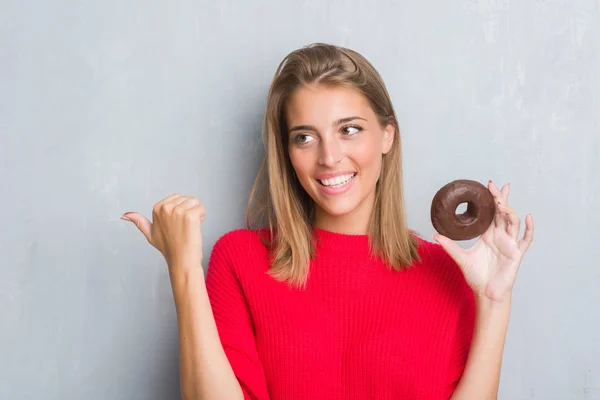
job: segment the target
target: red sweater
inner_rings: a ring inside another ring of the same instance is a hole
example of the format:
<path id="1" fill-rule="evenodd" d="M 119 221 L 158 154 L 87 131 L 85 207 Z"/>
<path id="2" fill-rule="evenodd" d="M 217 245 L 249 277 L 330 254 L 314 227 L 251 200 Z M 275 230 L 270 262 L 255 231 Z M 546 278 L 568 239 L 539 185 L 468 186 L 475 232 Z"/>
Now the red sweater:
<path id="1" fill-rule="evenodd" d="M 317 229 L 321 243 L 311 264 L 306 290 L 295 289 L 268 276 L 268 254 L 256 231 L 238 230 L 227 233 L 216 242 L 210 258 L 206 279 L 208 293 L 223 347 L 247 399 L 297 400 L 316 399 L 438 400 L 450 398 L 462 373 L 467 359 L 474 326 L 475 307 L 473 294 L 458 267 L 439 245 L 419 238 L 419 250 L 422 260 L 403 272 L 392 271 L 380 261 L 369 256 L 367 236 L 340 234 Z"/>

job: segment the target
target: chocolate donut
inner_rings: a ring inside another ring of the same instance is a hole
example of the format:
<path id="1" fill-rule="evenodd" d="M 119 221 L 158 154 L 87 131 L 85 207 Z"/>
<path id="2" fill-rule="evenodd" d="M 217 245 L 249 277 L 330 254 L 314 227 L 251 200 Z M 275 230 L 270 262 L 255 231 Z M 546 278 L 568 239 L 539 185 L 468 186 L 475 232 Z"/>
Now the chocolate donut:
<path id="1" fill-rule="evenodd" d="M 453 240 L 468 240 L 476 237 L 484 233 L 493 221 L 496 208 L 494 198 L 487 187 L 476 181 L 461 179 L 450 182 L 443 186 L 435 195 L 431 204 L 431 221 L 437 232 Z M 463 203 L 467 203 L 467 210 L 461 214 L 456 213 L 457 207 Z"/>

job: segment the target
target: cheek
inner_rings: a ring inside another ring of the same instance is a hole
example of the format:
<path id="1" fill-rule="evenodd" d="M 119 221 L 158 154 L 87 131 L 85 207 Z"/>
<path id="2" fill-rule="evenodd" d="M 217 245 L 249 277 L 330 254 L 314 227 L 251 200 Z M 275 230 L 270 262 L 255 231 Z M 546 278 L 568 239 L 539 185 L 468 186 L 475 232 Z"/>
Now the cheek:
<path id="1" fill-rule="evenodd" d="M 310 173 L 311 168 L 311 164 L 310 155 L 306 152 L 299 151 L 296 149 L 290 149 L 288 154 L 293 168 L 300 181 L 303 182 Z"/>
<path id="2" fill-rule="evenodd" d="M 359 144 L 353 149 L 353 158 L 360 168 L 371 169 L 377 169 L 381 162 L 381 147 L 374 141 L 370 140 Z"/>

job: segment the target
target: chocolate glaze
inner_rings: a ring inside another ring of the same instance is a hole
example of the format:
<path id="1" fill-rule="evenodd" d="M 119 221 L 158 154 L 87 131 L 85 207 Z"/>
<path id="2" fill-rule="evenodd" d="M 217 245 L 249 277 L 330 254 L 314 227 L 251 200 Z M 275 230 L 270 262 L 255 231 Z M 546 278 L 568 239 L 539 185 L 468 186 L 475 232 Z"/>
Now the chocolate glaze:
<path id="1" fill-rule="evenodd" d="M 450 182 L 443 186 L 434 196 L 431 206 L 431 221 L 437 232 L 453 240 L 468 240 L 481 235 L 488 229 L 493 220 L 496 209 L 494 198 L 487 187 L 476 181 L 461 179 Z M 456 214 L 457 207 L 463 203 L 467 203 L 467 210 L 462 214 Z"/>

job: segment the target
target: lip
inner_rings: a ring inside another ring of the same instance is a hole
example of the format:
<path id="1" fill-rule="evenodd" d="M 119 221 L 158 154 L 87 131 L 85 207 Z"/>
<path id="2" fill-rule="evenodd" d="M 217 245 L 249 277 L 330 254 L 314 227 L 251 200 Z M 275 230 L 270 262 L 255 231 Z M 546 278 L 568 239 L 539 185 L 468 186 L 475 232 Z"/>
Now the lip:
<path id="1" fill-rule="evenodd" d="M 321 174 L 316 176 L 316 179 L 320 180 L 324 179 L 328 179 L 333 178 L 339 176 L 354 174 L 356 174 L 356 172 L 354 171 L 342 171 L 340 172 L 331 173 L 327 173 Z"/>
<path id="2" fill-rule="evenodd" d="M 350 181 L 349 181 L 343 185 L 335 188 L 325 186 L 318 182 L 316 182 L 321 192 L 326 195 L 339 195 L 347 192 L 353 187 L 357 173 Z M 345 175 L 349 173 L 344 173 L 340 174 L 332 175 L 334 176 Z M 322 179 L 327 179 L 326 177 Z"/>

